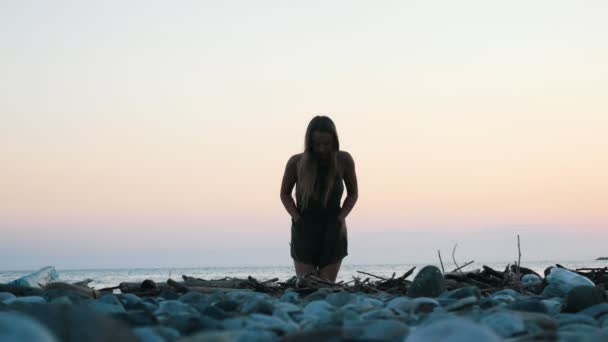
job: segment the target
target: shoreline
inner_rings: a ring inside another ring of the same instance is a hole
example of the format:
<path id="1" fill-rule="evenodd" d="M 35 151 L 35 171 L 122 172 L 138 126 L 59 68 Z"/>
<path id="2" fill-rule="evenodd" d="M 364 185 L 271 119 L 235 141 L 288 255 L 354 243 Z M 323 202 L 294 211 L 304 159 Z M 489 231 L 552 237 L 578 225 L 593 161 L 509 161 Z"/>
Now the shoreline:
<path id="1" fill-rule="evenodd" d="M 39 282 L 43 279 L 50 280 L 40 288 L 12 284 L 0 284 L 0 320 L 10 321 L 15 329 L 28 325 L 39 327 L 24 329 L 21 333 L 36 331 L 62 341 L 73 341 L 76 331 L 101 340 L 108 334 L 95 326 L 107 326 L 124 341 L 199 341 L 215 338 L 222 338 L 229 341 L 245 340 L 262 341 L 338 340 L 420 341 L 438 339 L 436 331 L 445 330 L 466 340 L 481 339 L 485 341 L 520 340 L 539 338 L 546 341 L 591 339 L 600 340 L 608 337 L 608 307 L 606 288 L 608 280 L 608 267 L 577 271 L 555 266 L 540 274 L 527 268 L 512 265 L 501 271 L 487 266 L 477 270 L 442 272 L 437 266 L 429 265 L 419 270 L 413 278 L 414 268 L 388 278 L 364 271 L 350 282 L 327 283 L 311 274 L 305 278 L 306 287 L 295 288 L 295 277 L 282 281 L 275 279 L 266 280 L 230 278 L 208 280 L 183 275 L 181 280 L 168 279 L 165 284 L 148 280 L 138 283 L 122 283 L 110 289 L 96 290 L 88 287 L 90 280 L 69 284 L 56 281 L 56 271 L 50 267 L 29 276 Z M 74 324 L 86 319 L 90 323 Z"/>

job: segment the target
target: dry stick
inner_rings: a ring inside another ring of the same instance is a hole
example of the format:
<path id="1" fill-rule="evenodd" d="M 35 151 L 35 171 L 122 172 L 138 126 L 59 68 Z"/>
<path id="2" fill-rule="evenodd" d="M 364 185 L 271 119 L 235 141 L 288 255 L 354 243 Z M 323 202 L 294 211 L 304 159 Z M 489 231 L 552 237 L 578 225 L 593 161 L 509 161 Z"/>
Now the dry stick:
<path id="1" fill-rule="evenodd" d="M 518 249 L 518 256 L 517 271 L 519 277 L 520 271 L 521 257 L 520 240 L 519 234 L 517 235 Z"/>
<path id="2" fill-rule="evenodd" d="M 465 267 L 472 264 L 475 261 L 473 260 L 469 262 L 468 262 L 457 268 L 452 271 L 453 272 L 459 271 Z"/>
<path id="3" fill-rule="evenodd" d="M 445 273 L 444 266 L 442 260 L 440 251 L 438 248 L 438 254 L 442 270 L 442 273 L 446 274 Z"/>
<path id="4" fill-rule="evenodd" d="M 369 273 L 361 271 L 358 271 L 356 272 L 364 274 L 375 277 L 382 280 L 387 280 L 387 278 L 382 277 Z"/>
<path id="5" fill-rule="evenodd" d="M 457 263 L 455 259 L 455 251 L 457 246 L 457 242 L 453 248 L 452 254 L 452 258 L 454 263 L 458 270 L 460 268 Z M 463 272 L 461 271 L 460 271 L 461 273 Z"/>

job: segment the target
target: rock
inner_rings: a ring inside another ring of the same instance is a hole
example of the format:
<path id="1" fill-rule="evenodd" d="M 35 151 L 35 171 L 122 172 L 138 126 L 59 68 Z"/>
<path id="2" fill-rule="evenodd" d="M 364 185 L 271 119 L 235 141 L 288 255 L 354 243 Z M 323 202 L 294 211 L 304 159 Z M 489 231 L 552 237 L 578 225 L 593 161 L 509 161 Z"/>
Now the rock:
<path id="1" fill-rule="evenodd" d="M 345 330 L 347 338 L 353 338 L 359 340 L 369 340 L 392 341 L 402 341 L 404 337 L 408 334 L 409 330 L 408 326 L 404 323 L 392 320 L 388 320 L 376 319 L 378 320 L 358 321 L 347 321 L 344 323 L 344 327 L 349 329 Z"/>
<path id="2" fill-rule="evenodd" d="M 153 280 L 147 279 L 143 281 L 142 282 L 140 285 L 140 289 L 158 289 L 158 286 Z"/>
<path id="3" fill-rule="evenodd" d="M 589 286 L 596 286 L 593 282 L 587 278 L 574 272 L 562 268 L 554 267 L 550 271 L 546 278 L 548 284 L 542 292 L 543 296 L 550 297 L 565 297 L 569 291 L 578 286 L 586 285 Z"/>
<path id="4" fill-rule="evenodd" d="M 372 320 L 394 320 L 398 321 L 405 322 L 409 319 L 410 315 L 409 314 L 398 309 L 390 308 L 381 308 L 383 309 L 372 310 L 359 315 L 356 312 L 353 316 L 351 320 L 356 321 L 361 320 L 365 321 Z M 350 318 L 349 316 L 345 318 Z"/>
<path id="5" fill-rule="evenodd" d="M 197 305 L 196 307 L 197 309 L 200 313 L 213 319 L 220 320 L 226 319 L 227 318 L 232 316 L 228 314 L 225 311 L 220 308 L 215 306 L 211 306 Z"/>
<path id="6" fill-rule="evenodd" d="M 329 327 L 327 328 L 323 328 L 307 331 L 302 331 L 294 333 L 285 336 L 280 340 L 283 342 L 297 342 L 320 341 L 344 341 L 344 332 L 342 328 L 334 327 Z"/>
<path id="7" fill-rule="evenodd" d="M 490 314 L 481 318 L 480 323 L 490 328 L 501 337 L 506 338 L 512 337 L 520 335 L 525 334 L 526 330 L 525 325 L 523 319 L 519 316 L 515 314 L 508 312 L 499 311 Z"/>
<path id="8" fill-rule="evenodd" d="M 541 300 L 541 301 L 545 306 L 548 314 L 552 316 L 559 314 L 562 310 L 563 305 L 562 301 L 559 300 L 555 298 L 553 299 L 549 299 Z"/>
<path id="9" fill-rule="evenodd" d="M 88 300 L 86 303 L 87 306 L 102 314 L 108 314 L 125 313 L 126 311 L 122 305 L 122 304 L 115 295 L 107 295 L 95 300 Z"/>
<path id="10" fill-rule="evenodd" d="M 521 281 L 522 284 L 527 285 L 528 285 L 541 282 L 542 284 L 542 280 L 538 275 L 531 273 L 530 274 L 526 274 L 522 276 Z"/>
<path id="11" fill-rule="evenodd" d="M 447 311 L 453 311 L 462 310 L 466 308 L 469 308 L 478 303 L 479 301 L 478 297 L 474 296 L 471 296 L 459 299 L 452 303 L 443 307 Z"/>
<path id="12" fill-rule="evenodd" d="M 162 290 L 158 297 L 167 300 L 176 300 L 181 296 L 177 292 L 169 290 Z"/>
<path id="13" fill-rule="evenodd" d="M 359 313 L 363 313 L 371 310 L 378 309 L 384 307 L 384 303 L 380 300 L 360 295 L 354 295 L 352 300 L 347 304 L 342 307 L 342 308 L 351 310 L 355 311 Z"/>
<path id="14" fill-rule="evenodd" d="M 50 303 L 54 304 L 63 305 L 72 305 L 74 304 L 72 300 L 69 297 L 65 296 L 60 296 L 62 297 L 58 297 L 51 300 Z"/>
<path id="15" fill-rule="evenodd" d="M 49 330 L 37 321 L 23 314 L 15 312 L 0 312 L 0 341 L 25 341 L 48 342 L 56 342 L 57 340 Z"/>
<path id="16" fill-rule="evenodd" d="M 297 304 L 300 302 L 300 298 L 298 293 L 292 290 L 288 290 L 281 296 L 280 301 L 285 302 L 287 302 Z"/>
<path id="17" fill-rule="evenodd" d="M 0 302 L 2 302 L 8 299 L 13 299 L 17 297 L 12 293 L 8 292 L 7 292 L 0 292 Z"/>
<path id="18" fill-rule="evenodd" d="M 524 321 L 527 331 L 529 335 L 537 337 L 536 341 L 537 340 L 548 341 L 555 341 L 557 338 L 557 333 L 558 325 L 556 320 L 546 314 L 539 313 L 535 312 L 518 311 L 517 313 Z"/>
<path id="19" fill-rule="evenodd" d="M 242 330 L 233 330 L 229 331 L 219 330 L 201 332 L 178 340 L 180 342 L 210 342 L 215 341 L 219 342 L 223 341 L 246 342 L 262 342 L 269 341 L 267 342 L 279 341 L 278 337 L 270 331 L 241 329 Z"/>
<path id="20" fill-rule="evenodd" d="M 52 282 L 59 278 L 58 274 L 53 266 L 46 266 L 37 271 L 24 276 L 10 282 L 8 283 L 11 285 L 15 285 L 39 289 Z"/>
<path id="21" fill-rule="evenodd" d="M 521 299 L 523 300 L 518 300 L 505 306 L 506 309 L 517 311 L 535 312 L 540 313 L 547 313 L 547 308 L 544 303 L 538 300 L 528 299 Z"/>
<path id="22" fill-rule="evenodd" d="M 172 341 L 180 337 L 179 332 L 175 329 L 169 327 L 161 326 L 154 326 L 152 327 L 137 327 L 132 330 L 134 334 L 144 342 L 156 342 L 157 338 L 161 338 L 161 341 Z"/>
<path id="23" fill-rule="evenodd" d="M 327 317 L 331 315 L 334 311 L 334 307 L 330 304 L 323 300 L 318 300 L 308 303 L 303 309 L 303 314 L 314 316 L 320 318 Z"/>
<path id="24" fill-rule="evenodd" d="M 582 315 L 586 315 L 592 317 L 597 320 L 601 319 L 601 317 L 606 316 L 608 316 L 608 303 L 601 303 L 586 308 L 577 313 Z"/>
<path id="25" fill-rule="evenodd" d="M 119 320 L 125 323 L 130 326 L 134 327 L 141 326 L 153 326 L 158 324 L 158 321 L 154 315 L 148 311 L 144 310 L 132 310 L 132 311 L 121 313 L 116 313 L 111 315 L 112 318 Z"/>
<path id="26" fill-rule="evenodd" d="M 139 328 L 133 329 L 133 333 L 138 337 L 141 342 L 165 342 L 165 339 L 162 337 L 155 331 L 150 327 L 142 327 L 144 328 Z"/>
<path id="27" fill-rule="evenodd" d="M 245 314 L 258 313 L 263 314 L 272 315 L 274 308 L 272 304 L 265 300 L 259 299 L 254 299 L 245 303 L 242 308 L 241 312 Z"/>
<path id="28" fill-rule="evenodd" d="M 417 314 L 425 314 L 433 312 L 439 306 L 439 302 L 433 298 L 423 297 L 417 297 L 412 302 L 412 313 Z"/>
<path id="29" fill-rule="evenodd" d="M 445 291 L 445 285 L 443 275 L 439 269 L 435 266 L 429 265 L 422 268 L 418 273 L 409 287 L 407 293 L 409 297 L 437 297 Z"/>
<path id="30" fill-rule="evenodd" d="M 123 342 L 132 342 L 137 341 L 136 337 L 124 323 L 98 313 L 88 307 L 79 305 L 71 306 L 48 304 L 22 304 L 10 308 L 23 313 L 24 313 L 42 323 L 48 330 L 52 332 L 59 341 L 66 342 L 78 342 L 83 341 L 100 342 L 104 341 Z"/>
<path id="31" fill-rule="evenodd" d="M 460 299 L 468 297 L 473 296 L 477 298 L 481 298 L 481 294 L 480 290 L 476 287 L 468 286 L 470 287 L 466 287 L 455 289 L 444 293 L 439 297 L 443 298 Z"/>
<path id="32" fill-rule="evenodd" d="M 208 302 L 205 296 L 202 294 L 198 292 L 189 292 L 179 297 L 179 299 L 178 300 L 182 302 L 190 304 L 195 303 Z"/>
<path id="33" fill-rule="evenodd" d="M 600 327 L 597 321 L 591 317 L 586 315 L 578 314 L 560 314 L 556 316 L 556 318 L 560 329 L 570 324 L 584 324 L 589 325 L 595 327 Z"/>
<path id="34" fill-rule="evenodd" d="M 566 302 L 564 310 L 567 312 L 577 312 L 592 306 L 602 303 L 606 302 L 606 296 L 604 290 L 594 286 L 588 286 L 584 285 L 575 287 L 567 293 L 566 298 Z"/>
<path id="35" fill-rule="evenodd" d="M 404 296 L 400 296 L 395 298 L 394 298 L 387 302 L 386 305 L 387 308 L 396 309 L 400 310 L 400 311 L 405 313 L 410 312 L 413 308 L 413 304 L 412 300 L 408 297 Z"/>
<path id="36" fill-rule="evenodd" d="M 17 303 L 34 303 L 43 304 L 47 303 L 45 299 L 43 297 L 39 296 L 25 296 L 23 297 L 17 297 L 5 300 L 4 303 L 8 305 L 9 305 Z"/>
<path id="37" fill-rule="evenodd" d="M 259 314 L 252 314 L 249 316 L 243 316 L 230 318 L 223 321 L 223 325 L 224 329 L 231 330 L 245 329 L 268 330 L 272 331 L 276 334 L 281 336 L 286 334 L 295 332 L 299 330 L 299 328 L 294 322 L 286 322 L 276 317 Z"/>
<path id="38" fill-rule="evenodd" d="M 72 303 L 80 303 L 91 298 L 91 296 L 86 296 L 82 294 L 72 290 L 65 288 L 56 288 L 52 289 L 48 289 L 44 291 L 42 295 L 46 300 L 50 302 L 57 298 L 61 297 L 65 297 L 69 298 Z"/>
<path id="39" fill-rule="evenodd" d="M 498 342 L 502 339 L 488 328 L 464 318 L 455 317 L 443 320 L 436 321 L 424 326 L 419 327 L 408 336 L 405 342 L 426 342 L 430 341 L 441 342 L 468 342 L 472 341 L 481 342 Z"/>
<path id="40" fill-rule="evenodd" d="M 229 300 L 223 300 L 213 304 L 216 307 L 220 308 L 224 311 L 229 312 L 235 312 L 240 310 L 241 304 L 234 300 Z M 255 298 L 254 300 L 247 302 L 250 303 L 256 300 Z"/>
<path id="41" fill-rule="evenodd" d="M 326 299 L 327 302 L 336 307 L 341 307 L 347 304 L 353 300 L 354 300 L 355 295 L 352 294 L 348 292 L 335 292 L 337 293 L 332 293 L 327 296 Z"/>

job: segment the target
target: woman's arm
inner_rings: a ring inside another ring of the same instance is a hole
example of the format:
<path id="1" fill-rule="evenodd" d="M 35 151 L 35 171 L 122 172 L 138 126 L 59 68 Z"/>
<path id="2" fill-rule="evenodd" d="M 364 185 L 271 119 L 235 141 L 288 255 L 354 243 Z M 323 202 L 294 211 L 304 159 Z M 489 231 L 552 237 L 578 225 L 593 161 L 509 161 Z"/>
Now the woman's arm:
<path id="1" fill-rule="evenodd" d="M 342 208 L 338 216 L 338 219 L 343 222 L 353 208 L 358 198 L 358 188 L 357 179 L 354 161 L 352 157 L 348 152 L 344 151 L 343 153 L 344 169 L 344 174 L 343 178 L 346 186 L 347 191 L 347 195 L 343 203 Z"/>
<path id="2" fill-rule="evenodd" d="M 298 221 L 300 217 L 296 204 L 291 194 L 293 188 L 297 180 L 297 162 L 300 156 L 296 154 L 289 159 L 286 165 L 281 185 L 280 195 L 281 201 L 287 211 L 290 215 L 294 221 Z"/>

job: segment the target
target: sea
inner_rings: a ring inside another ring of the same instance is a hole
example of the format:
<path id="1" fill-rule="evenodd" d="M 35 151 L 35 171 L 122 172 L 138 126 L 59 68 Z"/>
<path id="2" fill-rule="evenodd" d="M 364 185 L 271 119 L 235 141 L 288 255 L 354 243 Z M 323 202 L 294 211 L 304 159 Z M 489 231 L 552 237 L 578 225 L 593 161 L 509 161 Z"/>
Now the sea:
<path id="1" fill-rule="evenodd" d="M 227 277 L 232 278 L 246 279 L 250 276 L 260 281 L 270 280 L 276 278 L 280 281 L 286 281 L 293 277 L 295 273 L 293 265 L 270 266 L 222 267 L 155 268 L 119 268 L 97 269 L 56 269 L 59 275 L 59 280 L 70 283 L 90 279 L 94 280 L 88 285 L 96 289 L 116 286 L 122 282 L 139 282 L 148 279 L 158 282 L 164 282 L 168 279 L 181 280 L 183 275 L 190 276 L 207 280 L 222 279 Z M 436 263 L 382 264 L 359 265 L 344 263 L 338 273 L 337 280 L 347 282 L 356 277 L 362 280 L 368 277 L 372 280 L 379 280 L 373 276 L 384 278 L 390 278 L 393 274 L 397 277 L 402 275 L 413 267 L 416 267 L 412 275 L 406 278 L 412 280 L 419 269 L 427 265 L 434 265 L 441 268 L 439 261 Z M 554 260 L 550 261 L 522 261 L 521 266 L 531 269 L 543 276 L 545 268 L 558 264 L 570 269 L 593 268 L 601 268 L 608 267 L 608 260 Z M 509 264 L 514 262 L 475 262 L 463 268 L 464 272 L 479 269 L 485 265 L 501 271 Z M 22 270 L 0 271 L 0 283 L 6 283 L 35 271 L 31 270 Z M 445 273 L 453 270 L 457 267 L 451 262 L 444 260 L 444 266 Z"/>

